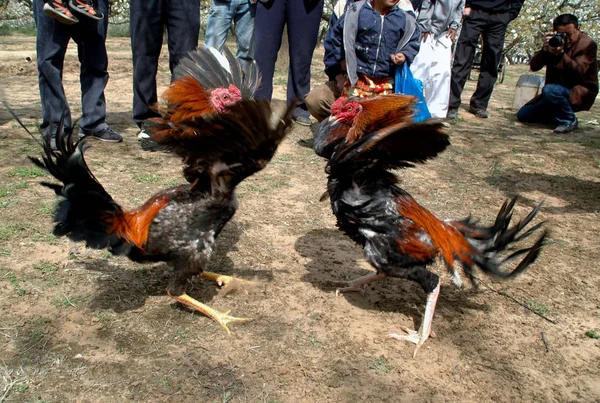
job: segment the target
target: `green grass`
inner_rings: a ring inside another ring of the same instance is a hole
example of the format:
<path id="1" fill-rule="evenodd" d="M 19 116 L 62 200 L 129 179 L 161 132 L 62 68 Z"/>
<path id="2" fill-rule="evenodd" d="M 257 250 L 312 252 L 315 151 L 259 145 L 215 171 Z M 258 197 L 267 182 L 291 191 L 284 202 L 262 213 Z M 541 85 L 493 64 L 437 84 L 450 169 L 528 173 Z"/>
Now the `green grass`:
<path id="1" fill-rule="evenodd" d="M 55 202 L 43 202 L 41 206 L 37 209 L 36 208 L 35 214 L 38 215 L 49 216 L 53 216 L 54 213 L 56 208 L 57 203 Z"/>
<path id="2" fill-rule="evenodd" d="M 373 370 L 379 375 L 384 374 L 388 374 L 390 373 L 392 369 L 391 365 L 387 362 L 386 358 L 382 355 L 377 358 L 370 361 L 369 364 L 369 369 Z"/>
<path id="3" fill-rule="evenodd" d="M 539 303 L 533 300 L 526 301 L 526 303 L 529 307 L 530 307 L 532 311 L 540 315 L 544 315 L 548 313 L 550 311 L 549 307 L 545 304 L 543 303 Z"/>
<path id="4" fill-rule="evenodd" d="M 6 248 L 0 248 L 0 256 L 9 256 L 11 254 L 11 250 Z"/>
<path id="5" fill-rule="evenodd" d="M 54 273 L 59 270 L 59 266 L 55 264 L 44 262 L 37 262 L 39 263 L 35 263 L 32 265 L 33 269 L 39 270 L 43 274 L 50 273 Z"/>
<path id="6" fill-rule="evenodd" d="M 28 231 L 28 227 L 23 224 L 17 223 L 13 223 L 15 224 L 10 224 L 6 226 L 0 226 L 0 240 L 7 241 L 18 237 Z"/>
<path id="7" fill-rule="evenodd" d="M 0 23 L 0 36 L 22 35 L 31 36 L 36 36 L 36 29 L 35 24 L 32 20 L 30 23 L 27 23 L 22 26 L 16 27 L 12 26 L 8 23 Z"/>
<path id="8" fill-rule="evenodd" d="M 130 27 L 129 23 L 112 23 L 108 24 L 108 37 L 130 37 Z"/>
<path id="9" fill-rule="evenodd" d="M 162 179 L 160 175 L 154 174 L 147 174 L 143 175 L 138 175 L 134 178 L 137 182 L 142 183 L 150 183 L 154 184 L 158 183 L 162 181 Z"/>
<path id="10" fill-rule="evenodd" d="M 17 167 L 8 172 L 8 177 L 34 178 L 44 176 L 46 176 L 46 172 L 44 172 L 41 168 L 37 167 Z"/>
<path id="11" fill-rule="evenodd" d="M 595 330 L 588 330 L 586 333 L 587 336 L 593 339 L 600 339 L 600 332 L 599 332 Z"/>
<path id="12" fill-rule="evenodd" d="M 68 296 L 64 294 L 62 296 L 58 296 L 52 299 L 51 304 L 58 308 L 61 308 L 76 307 L 79 302 L 83 301 L 84 298 L 81 296 Z"/>
<path id="13" fill-rule="evenodd" d="M 21 189 L 25 189 L 29 186 L 27 182 L 18 182 L 16 183 L 15 183 L 3 186 L 0 186 L 0 197 L 6 197 L 4 196 L 14 195 L 16 191 Z"/>

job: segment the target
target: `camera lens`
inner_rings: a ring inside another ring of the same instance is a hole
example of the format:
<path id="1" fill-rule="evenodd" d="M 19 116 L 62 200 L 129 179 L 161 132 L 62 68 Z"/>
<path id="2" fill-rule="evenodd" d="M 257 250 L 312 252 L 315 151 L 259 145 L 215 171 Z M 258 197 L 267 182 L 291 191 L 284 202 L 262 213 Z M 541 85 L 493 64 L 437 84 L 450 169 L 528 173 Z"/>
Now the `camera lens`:
<path id="1" fill-rule="evenodd" d="M 564 41 L 565 35 L 563 34 L 554 34 L 548 41 L 548 46 L 552 48 L 557 48 L 564 45 Z"/>

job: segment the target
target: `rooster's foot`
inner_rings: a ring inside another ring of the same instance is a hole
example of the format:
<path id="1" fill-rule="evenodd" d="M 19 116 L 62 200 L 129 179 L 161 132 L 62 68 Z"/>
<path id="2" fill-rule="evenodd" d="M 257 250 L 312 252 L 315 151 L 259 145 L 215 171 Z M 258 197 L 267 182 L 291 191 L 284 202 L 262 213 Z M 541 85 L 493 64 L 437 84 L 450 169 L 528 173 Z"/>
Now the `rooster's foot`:
<path id="1" fill-rule="evenodd" d="M 419 349 L 431 335 L 431 337 L 436 337 L 431 328 L 434 312 L 440 290 L 440 284 L 438 283 L 434 290 L 428 294 L 425 312 L 421 325 L 418 332 L 412 329 L 402 328 L 408 334 L 404 335 L 392 333 L 388 336 L 399 340 L 409 341 L 417 345 L 413 353 L 413 358 L 415 358 Z"/>
<path id="2" fill-rule="evenodd" d="M 232 281 L 240 284 L 251 285 L 255 284 L 254 282 L 233 277 L 216 273 L 210 272 L 203 272 L 198 276 L 201 278 L 213 281 L 217 283 L 221 287 L 229 285 Z"/>
<path id="3" fill-rule="evenodd" d="M 188 295 L 184 294 L 177 296 L 172 296 L 169 294 L 172 298 L 181 303 L 189 307 L 198 311 L 211 318 L 221 325 L 226 331 L 229 335 L 230 331 L 227 325 L 233 322 L 246 322 L 252 320 L 249 318 L 239 318 L 229 315 L 231 311 L 224 312 L 220 312 L 194 299 Z"/>
<path id="4" fill-rule="evenodd" d="M 328 281 L 327 285 L 338 287 L 343 287 L 336 290 L 336 297 L 341 293 L 354 292 L 359 292 L 364 295 L 366 285 L 372 282 L 376 281 L 381 280 L 387 277 L 385 274 L 374 273 L 370 273 L 370 274 L 363 276 L 351 281 L 336 282 L 334 281 Z"/>

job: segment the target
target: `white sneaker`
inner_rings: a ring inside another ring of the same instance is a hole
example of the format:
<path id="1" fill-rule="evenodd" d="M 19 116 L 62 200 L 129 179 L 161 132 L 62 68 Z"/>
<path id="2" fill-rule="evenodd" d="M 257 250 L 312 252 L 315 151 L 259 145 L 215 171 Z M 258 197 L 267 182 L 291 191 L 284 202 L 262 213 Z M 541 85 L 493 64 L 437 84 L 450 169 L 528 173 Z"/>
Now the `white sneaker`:
<path id="1" fill-rule="evenodd" d="M 137 136 L 139 140 L 149 139 L 150 137 L 150 135 L 149 134 L 145 132 L 146 131 L 142 128 Z"/>

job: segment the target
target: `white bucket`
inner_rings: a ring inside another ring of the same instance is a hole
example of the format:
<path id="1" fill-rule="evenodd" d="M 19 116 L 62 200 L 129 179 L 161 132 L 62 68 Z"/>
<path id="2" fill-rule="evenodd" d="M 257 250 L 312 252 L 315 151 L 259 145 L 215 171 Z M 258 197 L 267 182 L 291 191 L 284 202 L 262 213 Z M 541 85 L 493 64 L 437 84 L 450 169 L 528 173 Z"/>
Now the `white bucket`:
<path id="1" fill-rule="evenodd" d="M 520 109 L 523 105 L 541 93 L 541 91 L 544 85 L 544 77 L 530 74 L 520 75 L 516 88 L 513 105 L 513 109 L 516 110 Z"/>

